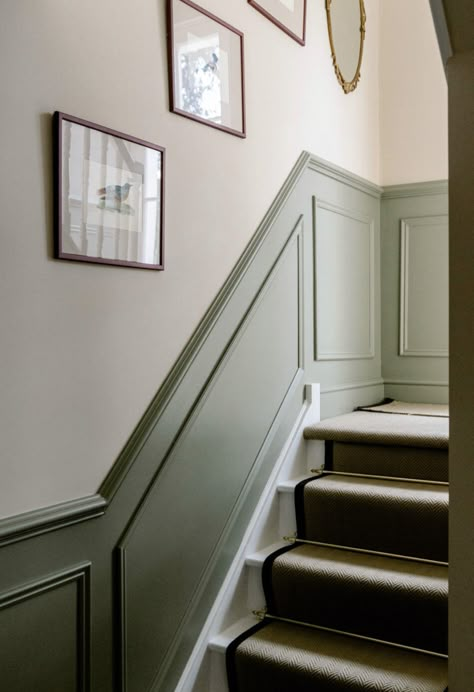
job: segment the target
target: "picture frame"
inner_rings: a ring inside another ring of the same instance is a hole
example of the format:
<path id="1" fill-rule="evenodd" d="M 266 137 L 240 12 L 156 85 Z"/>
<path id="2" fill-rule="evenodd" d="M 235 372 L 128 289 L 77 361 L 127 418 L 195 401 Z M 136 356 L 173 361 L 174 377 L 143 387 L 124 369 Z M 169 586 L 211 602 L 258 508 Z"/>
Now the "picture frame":
<path id="1" fill-rule="evenodd" d="M 54 255 L 58 259 L 158 270 L 164 270 L 164 204 L 165 148 L 88 121 L 57 111 L 53 115 L 54 133 L 55 222 Z"/>
<path id="2" fill-rule="evenodd" d="M 306 26 L 307 0 L 248 0 L 249 4 L 264 15 L 269 20 L 301 45 L 304 46 L 306 39 Z"/>
<path id="3" fill-rule="evenodd" d="M 168 0 L 168 33 L 170 110 L 175 113 L 242 138 L 246 136 L 244 65 L 244 35 L 239 30 L 196 4 L 191 0 Z"/>

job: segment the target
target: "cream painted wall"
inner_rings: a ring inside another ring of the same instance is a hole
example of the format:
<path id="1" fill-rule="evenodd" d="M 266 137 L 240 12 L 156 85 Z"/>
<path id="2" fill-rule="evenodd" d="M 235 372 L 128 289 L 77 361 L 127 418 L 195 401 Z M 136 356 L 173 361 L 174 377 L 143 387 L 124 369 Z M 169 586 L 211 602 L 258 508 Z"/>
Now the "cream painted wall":
<path id="1" fill-rule="evenodd" d="M 2 106 L 0 110 L 0 196 L 2 248 L 0 263 L 1 366 L 0 375 L 0 517 L 94 493 L 251 236 L 302 149 L 306 149 L 379 184 L 379 0 L 366 0 L 367 34 L 362 79 L 356 92 L 346 97 L 334 78 L 328 45 L 324 3 L 308 3 L 307 46 L 303 49 L 242 0 L 200 0 L 204 6 L 245 32 L 248 139 L 243 141 L 169 113 L 168 106 L 164 0 L 143 0 L 132 4 L 123 0 L 18 0 L 0 5 L 0 82 Z M 167 147 L 165 272 L 161 273 L 61 262 L 52 259 L 51 116 L 58 109 Z"/>
<path id="2" fill-rule="evenodd" d="M 381 172 L 382 185 L 386 185 L 444 179 L 448 178 L 447 85 L 428 0 L 382 0 L 380 4 L 381 38 L 380 62 Z"/>

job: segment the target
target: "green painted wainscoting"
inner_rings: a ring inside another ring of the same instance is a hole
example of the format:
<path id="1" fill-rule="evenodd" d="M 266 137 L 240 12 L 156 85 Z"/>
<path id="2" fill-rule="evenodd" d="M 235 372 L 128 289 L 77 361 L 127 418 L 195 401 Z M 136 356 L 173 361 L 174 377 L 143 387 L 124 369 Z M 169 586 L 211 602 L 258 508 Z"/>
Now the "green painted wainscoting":
<path id="1" fill-rule="evenodd" d="M 448 369 L 449 365 L 448 350 L 448 236 L 448 181 L 431 182 L 385 187 L 382 198 L 381 264 L 382 268 L 382 362 L 386 396 L 409 401 L 448 402 Z"/>
<path id="2" fill-rule="evenodd" d="M 305 383 L 318 381 L 322 386 L 322 416 L 334 415 L 382 398 L 380 302 L 380 188 L 310 155 L 303 152 L 235 268 L 145 414 L 97 495 L 9 519 L 1 523 L 0 618 L 0 685 L 9 692 L 172 692 L 187 660 L 238 546 L 274 463 L 300 411 Z"/>

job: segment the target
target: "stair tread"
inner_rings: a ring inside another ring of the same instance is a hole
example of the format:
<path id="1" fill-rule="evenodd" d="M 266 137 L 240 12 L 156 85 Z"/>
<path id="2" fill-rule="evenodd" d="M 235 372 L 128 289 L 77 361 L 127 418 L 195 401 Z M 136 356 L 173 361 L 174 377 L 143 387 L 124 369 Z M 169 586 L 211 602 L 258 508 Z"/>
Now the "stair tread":
<path id="1" fill-rule="evenodd" d="M 304 437 L 308 440 L 328 440 L 344 442 L 370 443 L 446 449 L 449 445 L 449 419 L 429 416 L 410 416 L 397 414 L 358 411 L 324 420 L 312 426 L 308 426 L 304 431 Z"/>
<path id="2" fill-rule="evenodd" d="M 326 476 L 309 482 L 297 492 L 297 513 L 299 517 L 298 534 L 300 538 L 321 542 L 440 561 L 447 561 L 448 520 L 449 489 L 445 486 L 441 486 L 395 480 L 382 480 L 340 476 Z"/>
<path id="3" fill-rule="evenodd" d="M 424 591 L 429 588 L 436 595 L 442 597 L 447 596 L 448 573 L 447 565 L 437 565 L 428 563 L 408 561 L 395 557 L 374 555 L 329 547 L 306 544 L 301 544 L 277 556 L 273 562 L 283 566 L 285 570 L 306 570 L 315 576 L 319 573 L 325 573 L 332 579 L 353 581 L 360 579 L 375 588 L 393 585 L 397 588 L 406 588 L 408 592 L 418 588 Z"/>
<path id="4" fill-rule="evenodd" d="M 319 489 L 325 487 L 343 492 L 348 492 L 362 496 L 368 494 L 371 496 L 380 495 L 399 498 L 401 495 L 418 502 L 425 495 L 429 497 L 439 496 L 441 498 L 447 498 L 449 493 L 448 486 L 394 478 L 385 478 L 385 479 L 356 476 L 341 476 L 328 474 L 327 476 L 315 478 L 307 483 L 306 488 L 316 484 Z"/>
<path id="5" fill-rule="evenodd" d="M 412 562 L 391 557 L 372 555 L 313 545 L 299 545 L 269 560 L 264 571 L 265 596 L 270 613 L 282 617 L 443 653 L 447 653 L 447 636 L 448 566 Z"/>
<path id="6" fill-rule="evenodd" d="M 234 655 L 231 649 L 228 655 L 229 669 L 236 682 L 233 689 L 243 692 L 259 692 L 265 689 L 283 692 L 305 692 L 309 689 L 329 690 L 333 692 L 360 692 L 364 691 L 399 692 L 409 690 L 413 692 L 443 692 L 447 685 L 447 663 L 445 659 L 333 633 L 325 632 L 294 624 L 272 621 L 237 645 Z"/>

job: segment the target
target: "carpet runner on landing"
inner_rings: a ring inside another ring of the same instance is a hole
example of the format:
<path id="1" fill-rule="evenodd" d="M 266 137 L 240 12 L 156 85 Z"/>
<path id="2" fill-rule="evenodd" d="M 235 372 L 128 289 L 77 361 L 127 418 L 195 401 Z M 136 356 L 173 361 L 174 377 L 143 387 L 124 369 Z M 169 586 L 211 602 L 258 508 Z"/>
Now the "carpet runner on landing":
<path id="1" fill-rule="evenodd" d="M 287 547 L 267 557 L 262 575 L 267 606 L 263 621 L 231 643 L 226 653 L 230 692 L 304 692 L 311 690 L 326 692 L 361 692 L 367 690 L 390 692 L 445 692 L 447 684 L 448 441 L 448 419 L 436 407 L 395 402 L 389 412 L 385 401 L 381 411 L 359 411 L 326 421 L 305 430 L 305 439 L 327 440 L 325 469 L 315 469 L 316 475 L 296 487 L 297 536 Z"/>

